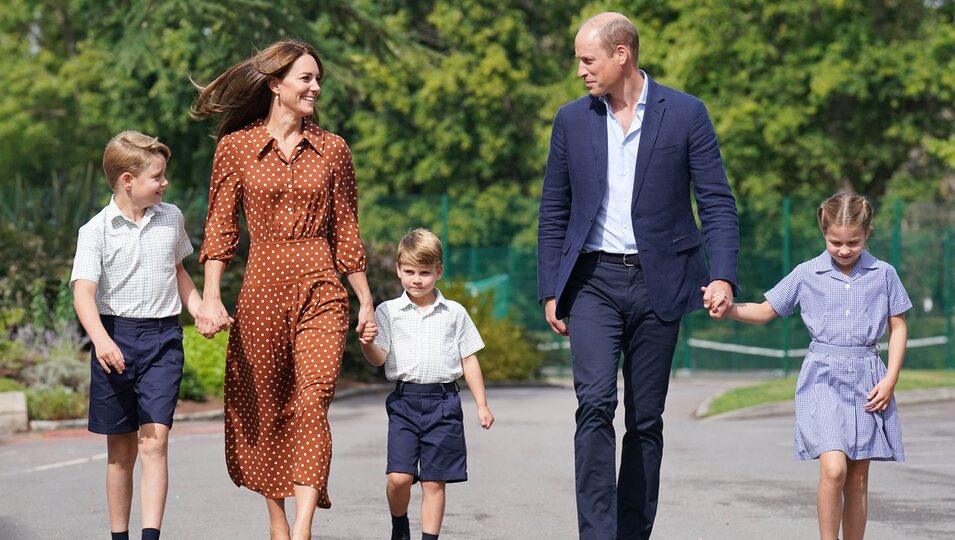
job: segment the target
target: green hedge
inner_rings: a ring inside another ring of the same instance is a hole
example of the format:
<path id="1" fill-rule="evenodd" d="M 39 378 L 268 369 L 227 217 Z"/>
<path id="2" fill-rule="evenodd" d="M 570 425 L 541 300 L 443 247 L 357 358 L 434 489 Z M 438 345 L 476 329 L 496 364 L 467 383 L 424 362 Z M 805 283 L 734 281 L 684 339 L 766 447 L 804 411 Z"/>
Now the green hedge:
<path id="1" fill-rule="evenodd" d="M 211 340 L 207 339 L 197 332 L 194 326 L 186 326 L 183 333 L 184 337 L 185 364 L 180 392 L 180 398 L 201 401 L 207 396 L 222 398 L 223 392 L 224 374 L 228 332 L 220 332 Z"/>

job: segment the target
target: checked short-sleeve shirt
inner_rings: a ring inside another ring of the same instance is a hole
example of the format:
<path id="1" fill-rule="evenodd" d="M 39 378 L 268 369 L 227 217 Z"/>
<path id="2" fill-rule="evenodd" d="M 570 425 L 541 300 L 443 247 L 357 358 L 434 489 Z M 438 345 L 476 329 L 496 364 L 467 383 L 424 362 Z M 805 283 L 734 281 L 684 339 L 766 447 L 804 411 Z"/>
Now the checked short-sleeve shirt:
<path id="1" fill-rule="evenodd" d="M 410 299 L 406 291 L 400 297 L 381 303 L 376 310 L 376 321 L 380 330 L 375 339 L 375 345 L 387 352 L 385 367 L 386 376 L 389 380 L 425 384 L 452 382 L 464 374 L 461 360 L 484 348 L 484 344 L 475 325 L 462 305 L 447 299 L 435 288 L 436 300 L 428 309 L 420 310 Z"/>
<path id="2" fill-rule="evenodd" d="M 848 276 L 843 274 L 834 264 L 830 255 L 826 252 L 797 266 L 791 273 L 765 294 L 766 299 L 776 312 L 783 317 L 791 315 L 798 303 L 802 318 L 814 341 L 840 347 L 876 346 L 885 333 L 889 317 L 899 315 L 913 306 L 894 267 L 864 251 Z"/>
<path id="3" fill-rule="evenodd" d="M 95 301 L 100 314 L 139 318 L 160 318 L 178 315 L 182 309 L 176 274 L 176 266 L 194 250 L 185 229 L 183 214 L 174 204 L 162 203 L 147 208 L 139 225 L 124 216 L 112 198 L 110 203 L 80 229 L 70 282 L 71 287 L 78 278 L 97 283 Z"/>

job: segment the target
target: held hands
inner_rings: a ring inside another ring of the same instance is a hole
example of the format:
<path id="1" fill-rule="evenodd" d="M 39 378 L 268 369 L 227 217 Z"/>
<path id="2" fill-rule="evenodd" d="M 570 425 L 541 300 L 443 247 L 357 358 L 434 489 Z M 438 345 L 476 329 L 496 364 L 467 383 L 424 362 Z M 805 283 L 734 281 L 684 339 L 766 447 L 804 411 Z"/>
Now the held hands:
<path id="1" fill-rule="evenodd" d="M 208 339 L 212 339 L 218 332 L 228 328 L 234 323 L 234 319 L 229 314 L 220 300 L 210 298 L 203 300 L 195 315 L 196 330 L 202 335 Z"/>
<path id="2" fill-rule="evenodd" d="M 358 323 L 356 327 L 356 331 L 359 337 L 359 342 L 366 345 L 373 343 L 378 333 L 378 329 L 375 318 L 373 308 L 369 305 L 364 305 L 360 307 L 358 317 Z"/>
<path id="3" fill-rule="evenodd" d="M 112 339 L 107 338 L 105 341 L 99 343 L 95 342 L 93 344 L 96 354 L 96 358 L 106 374 L 111 373 L 110 366 L 115 369 L 118 374 L 122 374 L 125 368 L 124 358 L 122 352 Z"/>
<path id="4" fill-rule="evenodd" d="M 487 406 L 478 406 L 478 418 L 482 427 L 486 430 L 490 428 L 494 421 L 494 417 L 490 410 Z"/>
<path id="5" fill-rule="evenodd" d="M 886 377 L 879 381 L 869 393 L 867 397 L 869 401 L 863 406 L 867 412 L 885 411 L 893 398 L 896 381 Z"/>
<path id="6" fill-rule="evenodd" d="M 703 294 L 703 302 L 704 308 L 708 309 L 711 318 L 724 319 L 728 314 L 734 303 L 734 299 L 732 286 L 724 280 L 715 280 L 706 287 L 700 289 Z"/>

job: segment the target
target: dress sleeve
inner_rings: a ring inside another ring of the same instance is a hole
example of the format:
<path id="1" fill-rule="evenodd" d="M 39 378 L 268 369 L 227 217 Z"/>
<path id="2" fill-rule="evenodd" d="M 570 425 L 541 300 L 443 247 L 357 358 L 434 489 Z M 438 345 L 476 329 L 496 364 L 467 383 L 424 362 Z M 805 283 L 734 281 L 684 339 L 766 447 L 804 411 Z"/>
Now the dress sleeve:
<path id="1" fill-rule="evenodd" d="M 887 292 L 889 304 L 889 316 L 897 316 L 907 311 L 912 308 L 912 303 L 903 284 L 900 279 L 895 268 L 889 265 L 886 272 Z"/>
<path id="2" fill-rule="evenodd" d="M 219 141 L 216 150 L 211 177 L 208 210 L 205 227 L 205 234 L 199 257 L 199 263 L 203 264 L 209 259 L 229 262 L 234 255 L 239 238 L 239 226 L 238 219 L 239 209 L 242 203 L 242 186 L 238 152 L 229 135 Z"/>
<path id="3" fill-rule="evenodd" d="M 332 190 L 331 213 L 327 236 L 336 269 L 343 274 L 347 274 L 364 271 L 367 266 L 364 247 L 361 242 L 358 219 L 358 200 L 355 173 L 350 149 L 344 141 L 340 140 L 338 151 L 339 155 L 334 175 Z"/>
<path id="4" fill-rule="evenodd" d="M 766 299 L 774 310 L 782 317 L 787 317 L 792 314 L 795 308 L 799 303 L 799 298 L 802 282 L 801 278 L 803 267 L 798 265 L 791 273 L 784 278 L 775 286 L 764 294 Z"/>

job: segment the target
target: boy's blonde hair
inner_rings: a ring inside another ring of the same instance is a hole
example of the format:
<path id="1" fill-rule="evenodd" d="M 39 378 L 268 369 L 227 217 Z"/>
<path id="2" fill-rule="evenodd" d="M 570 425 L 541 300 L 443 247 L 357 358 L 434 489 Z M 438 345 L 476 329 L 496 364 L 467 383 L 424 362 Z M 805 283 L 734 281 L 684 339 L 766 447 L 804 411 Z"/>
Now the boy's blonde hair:
<path id="1" fill-rule="evenodd" d="M 153 158 L 157 155 L 161 155 L 168 161 L 172 154 L 170 149 L 156 138 L 134 131 L 123 131 L 114 136 L 106 146 L 103 158 L 103 168 L 110 186 L 114 191 L 121 175 L 127 172 L 138 176 L 151 165 Z"/>
<path id="2" fill-rule="evenodd" d="M 858 226 L 864 231 L 870 231 L 874 212 L 870 201 L 864 196 L 850 192 L 841 192 L 829 198 L 820 204 L 817 213 L 817 220 L 821 230 L 824 234 L 830 226 Z"/>
<path id="3" fill-rule="evenodd" d="M 401 238 L 398 245 L 396 259 L 397 265 L 408 264 L 413 265 L 443 267 L 443 251 L 440 239 L 430 231 L 424 228 L 414 228 Z"/>

